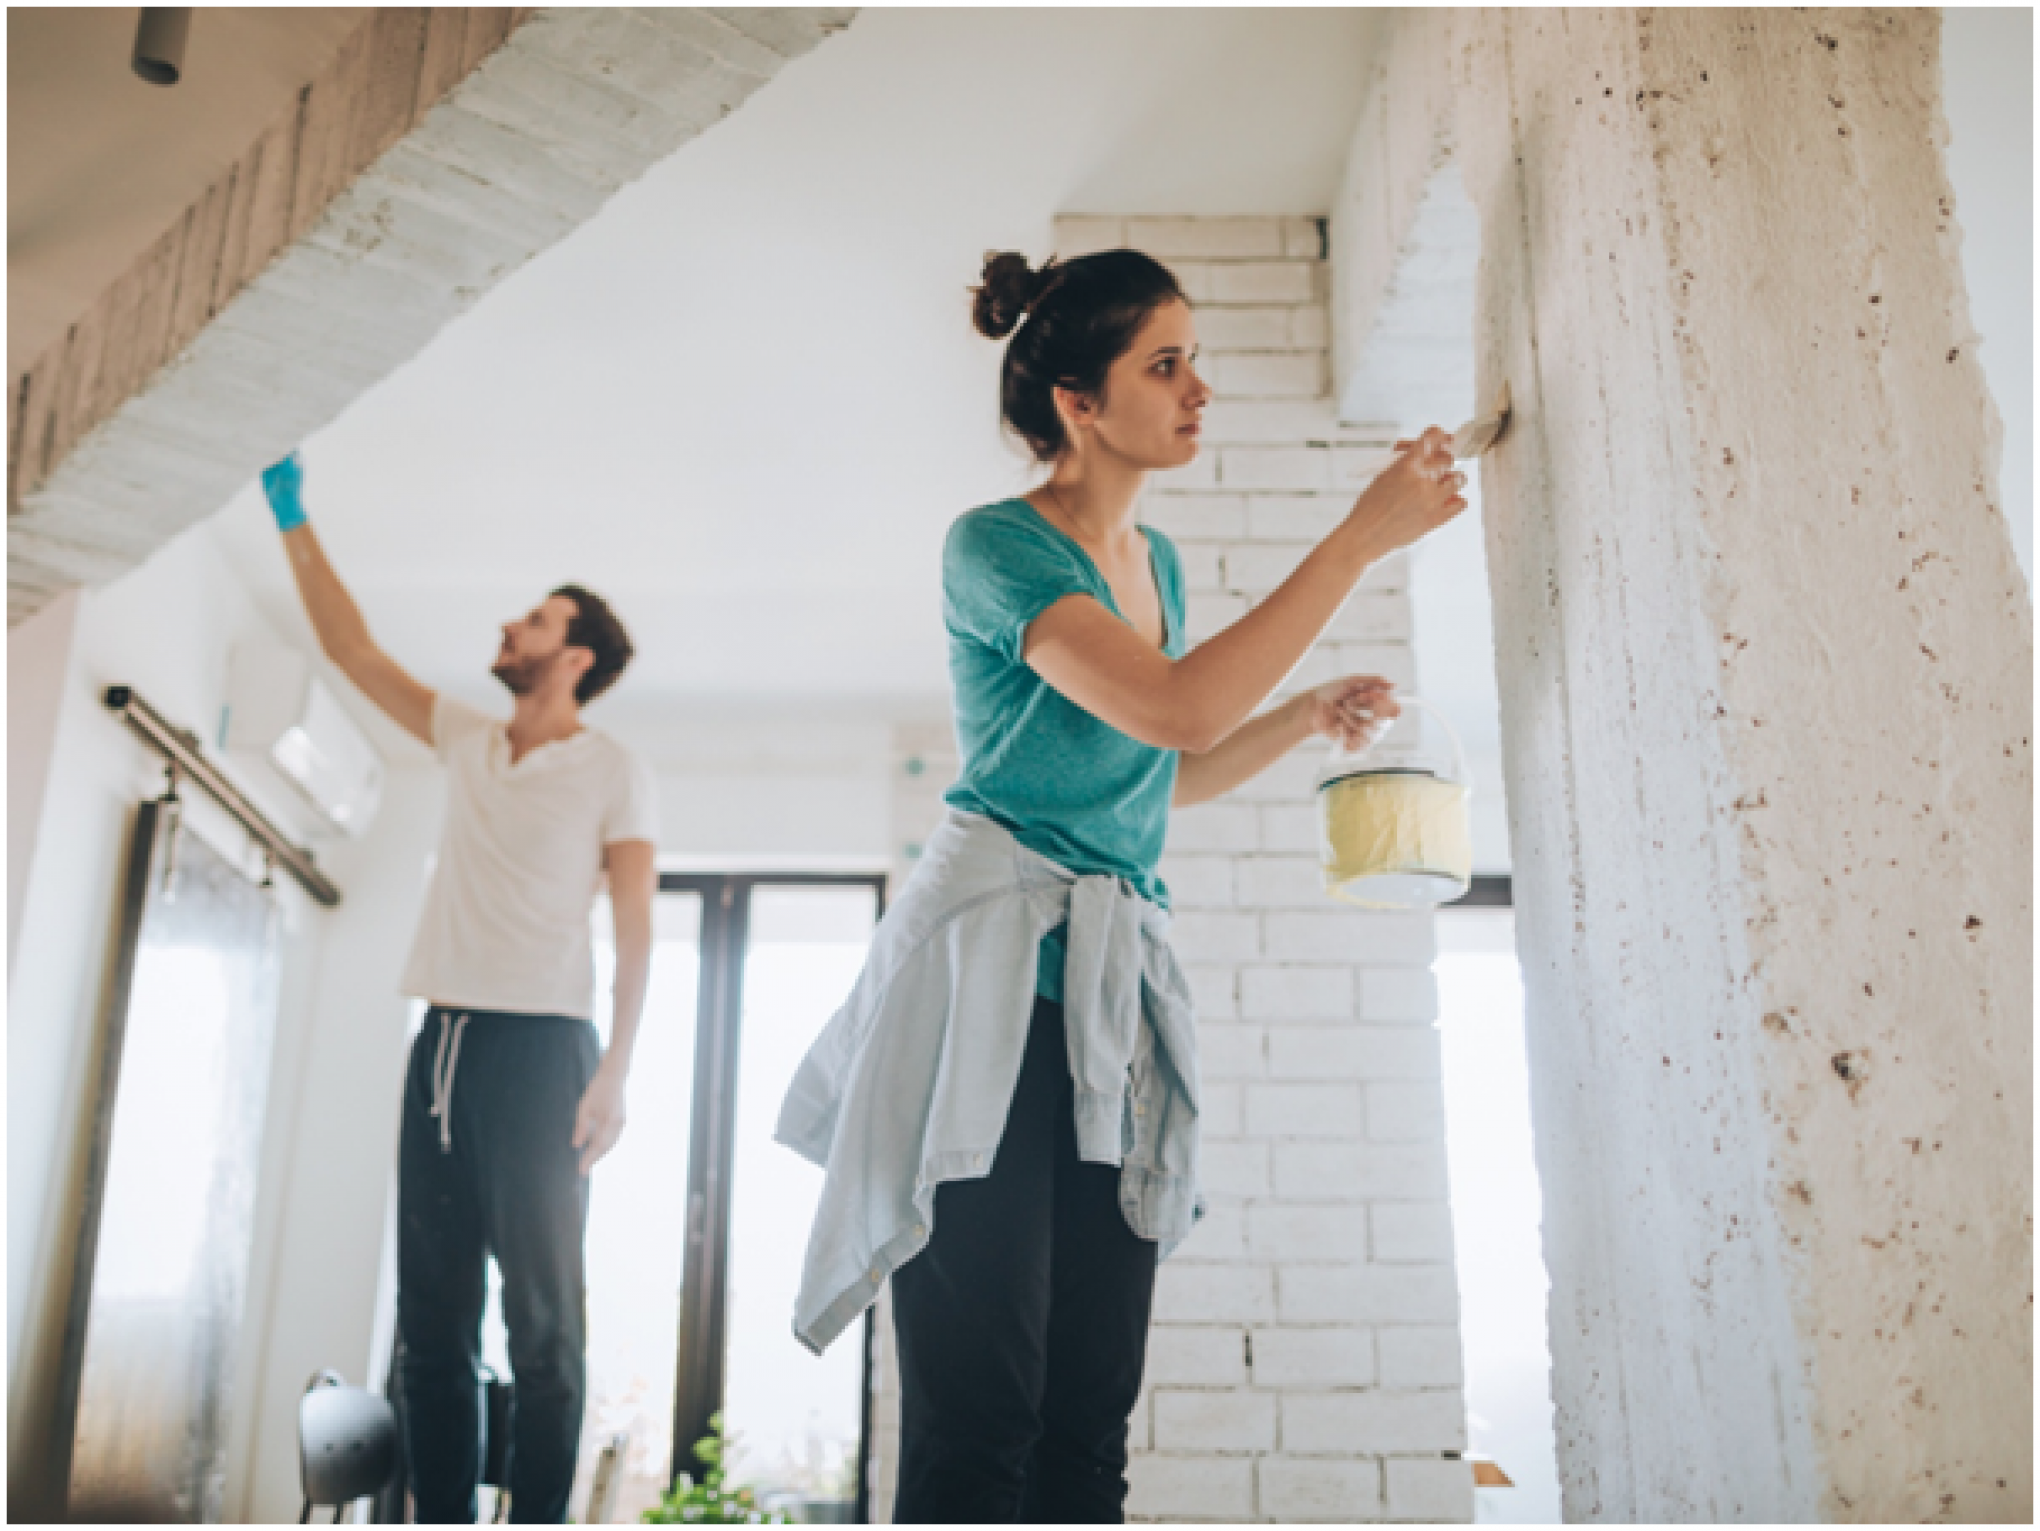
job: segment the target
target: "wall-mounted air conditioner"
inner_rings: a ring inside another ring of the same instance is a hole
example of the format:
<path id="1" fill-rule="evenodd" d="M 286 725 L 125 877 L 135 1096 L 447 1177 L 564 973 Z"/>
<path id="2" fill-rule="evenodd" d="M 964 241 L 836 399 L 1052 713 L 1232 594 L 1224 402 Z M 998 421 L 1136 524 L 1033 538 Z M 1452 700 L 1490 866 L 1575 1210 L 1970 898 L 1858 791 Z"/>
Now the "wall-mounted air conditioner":
<path id="1" fill-rule="evenodd" d="M 386 766 L 378 749 L 316 673 L 308 656 L 291 649 L 241 642 L 231 651 L 224 745 L 231 757 L 256 768 L 257 777 L 279 779 L 311 813 L 315 825 L 356 837 L 366 832 L 379 803 Z"/>

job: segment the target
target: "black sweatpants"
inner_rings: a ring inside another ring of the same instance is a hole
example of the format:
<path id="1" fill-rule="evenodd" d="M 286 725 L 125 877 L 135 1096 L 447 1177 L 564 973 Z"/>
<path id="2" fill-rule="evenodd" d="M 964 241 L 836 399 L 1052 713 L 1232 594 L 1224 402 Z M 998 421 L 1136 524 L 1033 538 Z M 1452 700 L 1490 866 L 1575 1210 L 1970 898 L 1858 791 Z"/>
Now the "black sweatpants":
<path id="1" fill-rule="evenodd" d="M 563 1522 L 574 1474 L 585 1399 L 585 1291 L 583 1247 L 589 1188 L 570 1140 L 580 1099 L 599 1059 L 599 1037 L 587 1020 L 544 1015 L 454 1011 L 432 1008 L 413 1045 L 405 1089 L 400 1142 L 398 1327 L 403 1346 L 404 1419 L 416 1520 L 427 1523 L 474 1522 L 481 1432 L 477 1375 L 489 1255 L 498 1262 L 515 1395 L 509 1476 L 513 1521 Z"/>
<path id="2" fill-rule="evenodd" d="M 989 1176 L 939 1186 L 931 1242 L 891 1277 L 902 1387 L 902 1445 L 894 1519 L 899 1522 L 1109 1523 L 1124 1520 L 1128 1419 L 1140 1388 L 1157 1255 L 1156 1245 L 1129 1230 L 1119 1203 L 1119 1169 L 1078 1160 L 1062 1006 L 1037 998 L 1018 1084 Z"/>

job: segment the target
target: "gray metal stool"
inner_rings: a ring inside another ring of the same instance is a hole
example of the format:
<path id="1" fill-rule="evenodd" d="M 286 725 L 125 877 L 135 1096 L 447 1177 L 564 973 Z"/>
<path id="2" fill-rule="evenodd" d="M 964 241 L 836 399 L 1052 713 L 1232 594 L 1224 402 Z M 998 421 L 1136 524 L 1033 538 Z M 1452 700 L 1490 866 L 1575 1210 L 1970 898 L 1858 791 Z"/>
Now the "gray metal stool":
<path id="1" fill-rule="evenodd" d="M 299 1418 L 301 1478 L 305 1502 L 299 1523 L 307 1523 L 314 1506 L 333 1506 L 335 1523 L 353 1501 L 377 1493 L 389 1482 L 397 1465 L 399 1450 L 396 1416 L 388 1401 L 365 1390 L 347 1385 L 339 1374 L 328 1369 L 313 1376 L 300 1400 Z"/>

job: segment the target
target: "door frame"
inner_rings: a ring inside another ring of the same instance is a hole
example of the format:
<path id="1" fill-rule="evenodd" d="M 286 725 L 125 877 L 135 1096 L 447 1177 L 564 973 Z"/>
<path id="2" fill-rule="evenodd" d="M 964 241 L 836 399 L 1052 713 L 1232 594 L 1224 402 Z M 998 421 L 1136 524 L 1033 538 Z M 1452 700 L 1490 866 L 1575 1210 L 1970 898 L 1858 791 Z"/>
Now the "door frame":
<path id="1" fill-rule="evenodd" d="M 660 873 L 659 894 L 697 894 L 701 910 L 699 990 L 686 1200 L 684 1259 L 673 1415 L 673 1451 L 669 1482 L 696 1469 L 691 1450 L 724 1404 L 729 1245 L 737 1074 L 740 1055 L 744 965 L 748 944 L 751 892 L 762 887 L 864 887 L 874 892 L 876 919 L 885 913 L 887 881 L 885 873 Z M 867 1311 L 862 1328 L 862 1389 L 853 1514 L 856 1523 L 868 1522 L 873 1328 Z"/>

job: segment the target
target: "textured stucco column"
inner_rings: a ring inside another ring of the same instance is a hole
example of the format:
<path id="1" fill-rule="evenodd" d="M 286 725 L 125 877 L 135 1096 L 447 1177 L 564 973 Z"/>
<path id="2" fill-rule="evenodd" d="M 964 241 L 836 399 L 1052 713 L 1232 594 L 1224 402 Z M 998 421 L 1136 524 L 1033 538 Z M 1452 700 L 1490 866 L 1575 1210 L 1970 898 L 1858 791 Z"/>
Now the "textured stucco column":
<path id="1" fill-rule="evenodd" d="M 1487 11 L 1458 22 L 1460 164 L 1484 225 L 1477 332 L 1481 394 L 1508 379 L 1518 421 L 1483 472 L 1552 1302 L 1552 1347 L 1568 1520 L 2031 1520 L 2031 611 L 1993 483 L 1997 417 L 1976 361 L 1945 169 L 1936 12 Z"/>

